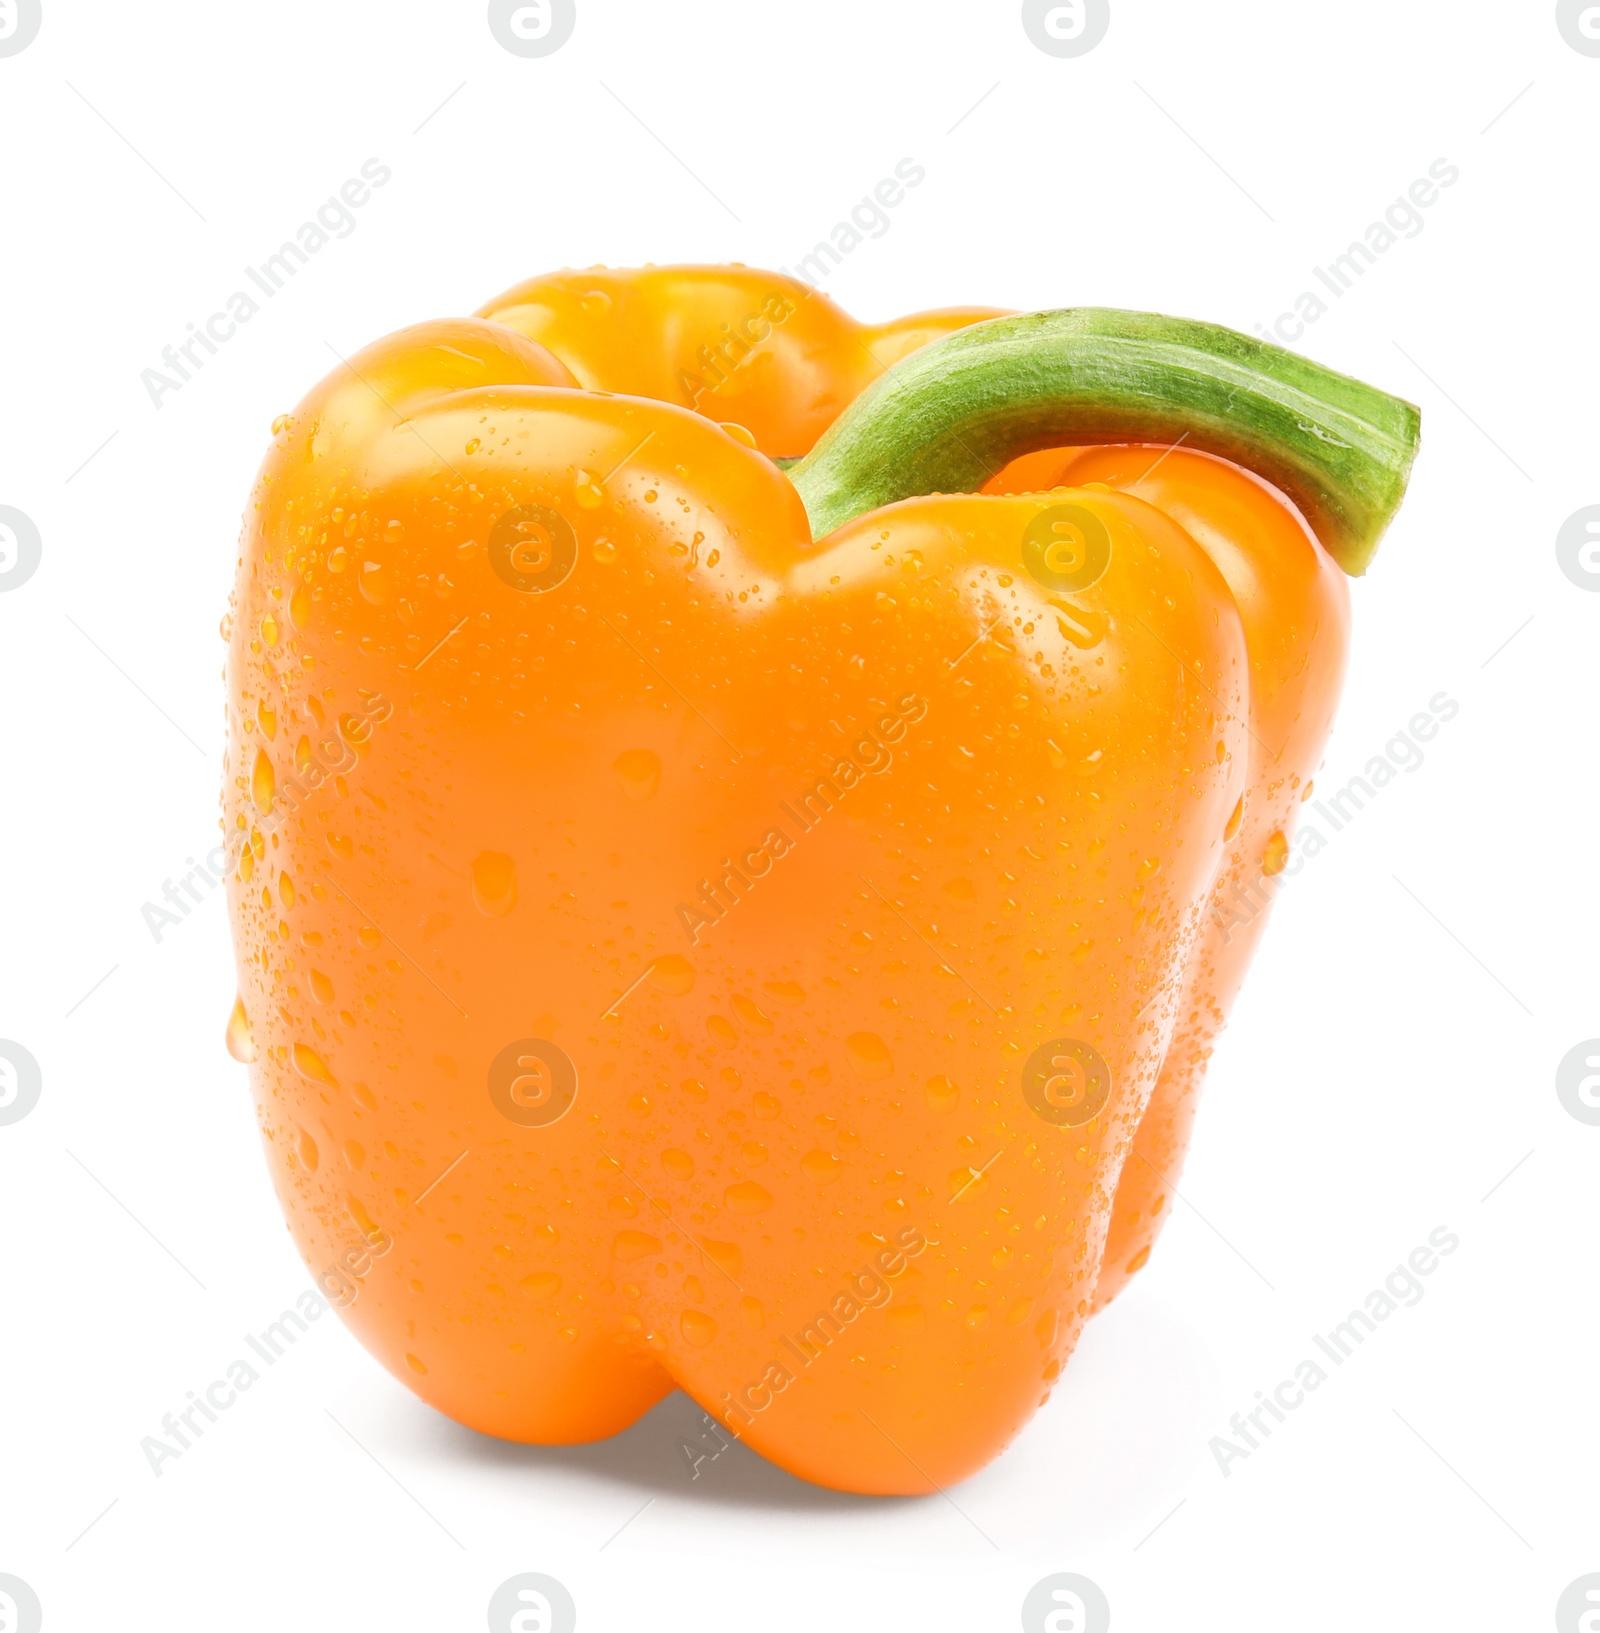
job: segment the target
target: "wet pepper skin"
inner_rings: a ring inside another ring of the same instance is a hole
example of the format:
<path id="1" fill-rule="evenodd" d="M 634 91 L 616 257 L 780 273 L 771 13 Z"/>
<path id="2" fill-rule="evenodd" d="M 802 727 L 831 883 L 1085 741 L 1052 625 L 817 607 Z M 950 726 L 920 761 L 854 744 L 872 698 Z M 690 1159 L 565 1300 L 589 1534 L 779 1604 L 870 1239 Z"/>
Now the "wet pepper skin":
<path id="1" fill-rule="evenodd" d="M 1120 1181 L 1094 1308 L 1107 1304 L 1147 1262 L 1179 1178 L 1206 1066 L 1267 922 L 1279 875 L 1288 859 L 1298 806 L 1309 797 L 1337 706 L 1345 670 L 1350 616 L 1348 581 L 1298 513 L 1271 485 L 1225 461 L 1186 448 L 1110 447 L 1043 451 L 1017 459 L 985 486 L 985 492 L 1010 493 L 1097 482 L 1151 502 L 1181 524 L 1223 574 L 1243 623 L 1249 655 L 1248 784 L 1212 894 L 1205 929 L 1194 948 L 1177 1029 Z"/>
<path id="2" fill-rule="evenodd" d="M 671 400 L 670 378 L 700 345 L 690 325 L 649 360 L 607 325 L 674 272 L 536 279 L 489 319 L 420 324 L 361 352 L 279 422 L 247 516 L 228 643 L 230 746 L 223 819 L 240 855 L 230 889 L 241 998 L 229 1036 L 250 1072 L 269 1167 L 297 1246 L 366 1347 L 426 1402 L 486 1434 L 552 1444 L 615 1434 L 677 1385 L 763 1455 L 807 1480 L 864 1493 L 926 1493 L 993 1459 L 1048 1395 L 1093 1305 L 1103 1257 L 1125 1276 L 1154 1233 L 1155 1197 L 1134 1170 L 1176 1165 L 1203 1059 L 1248 955 L 1248 932 L 1217 944 L 1218 876 L 1249 873 L 1288 825 L 1336 693 L 1345 622 L 1342 586 L 1291 505 L 1244 471 L 1185 449 L 1062 450 L 995 480 L 1026 491 L 915 496 L 863 513 L 815 542 L 800 493 L 748 437 Z M 850 341 L 827 388 L 815 356 L 772 364 L 738 422 L 772 451 L 803 452 L 852 388 Z M 788 281 L 733 269 L 710 310 L 798 295 Z M 1039 560 L 1069 573 L 1098 529 L 1109 546 L 1097 578 L 1065 591 L 1040 580 Z"/>
<path id="3" fill-rule="evenodd" d="M 761 450 L 777 459 L 804 455 L 866 385 L 916 348 L 955 330 L 1003 314 L 999 308 L 966 307 L 921 313 L 880 325 L 860 324 L 812 287 L 768 272 L 737 266 L 671 266 L 640 269 L 599 269 L 543 275 L 516 286 L 480 308 L 477 315 L 507 326 L 557 353 L 583 387 L 644 396 L 676 404 L 749 430 Z"/>

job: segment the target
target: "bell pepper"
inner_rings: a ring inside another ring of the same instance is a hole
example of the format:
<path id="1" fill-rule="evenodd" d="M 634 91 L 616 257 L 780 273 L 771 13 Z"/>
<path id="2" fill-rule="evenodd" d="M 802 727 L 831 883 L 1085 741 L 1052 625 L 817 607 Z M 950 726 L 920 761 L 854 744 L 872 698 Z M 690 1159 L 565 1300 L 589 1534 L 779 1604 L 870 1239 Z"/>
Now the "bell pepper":
<path id="1" fill-rule="evenodd" d="M 521 286 L 476 317 L 416 325 L 350 357 L 278 423 L 247 514 L 229 629 L 226 825 L 239 992 L 228 1038 L 250 1073 L 269 1168 L 296 1244 L 361 1342 L 425 1402 L 488 1435 L 553 1444 L 613 1435 L 679 1386 L 729 1435 L 807 1480 L 862 1493 L 926 1493 L 994 1458 L 1049 1394 L 1092 1308 L 1149 1250 L 1207 1054 L 1260 926 L 1217 923 L 1228 882 L 1281 867 L 1340 684 L 1347 614 L 1343 574 L 1362 572 L 1402 497 L 1418 439 L 1415 408 L 1269 345 L 1205 324 L 1093 309 L 994 317 L 966 308 L 867 331 L 793 280 L 736 267 L 563 274 Z"/>

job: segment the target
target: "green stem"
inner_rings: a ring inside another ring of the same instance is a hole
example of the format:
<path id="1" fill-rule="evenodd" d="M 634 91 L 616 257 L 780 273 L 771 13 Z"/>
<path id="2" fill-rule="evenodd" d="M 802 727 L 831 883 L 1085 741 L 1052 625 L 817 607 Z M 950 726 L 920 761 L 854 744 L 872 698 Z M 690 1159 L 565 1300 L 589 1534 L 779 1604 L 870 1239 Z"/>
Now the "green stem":
<path id="1" fill-rule="evenodd" d="M 1214 325 L 1112 309 L 1080 308 L 999 318 L 956 332 L 911 354 L 883 375 L 844 412 L 811 453 L 788 470 L 819 539 L 864 512 L 917 494 L 971 492 L 1016 455 L 1045 447 L 1136 441 L 1177 443 L 1232 460 L 1277 485 L 1299 505 L 1329 553 L 1351 576 L 1364 573 L 1402 499 L 1418 446 L 1420 413 L 1413 405 L 1274 346 Z"/>

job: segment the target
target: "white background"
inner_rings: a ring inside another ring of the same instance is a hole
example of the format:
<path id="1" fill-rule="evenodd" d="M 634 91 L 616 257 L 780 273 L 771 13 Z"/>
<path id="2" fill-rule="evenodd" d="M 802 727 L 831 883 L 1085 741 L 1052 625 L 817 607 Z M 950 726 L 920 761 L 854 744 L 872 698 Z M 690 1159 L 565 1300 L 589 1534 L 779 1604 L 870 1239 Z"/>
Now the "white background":
<path id="1" fill-rule="evenodd" d="M 43 1099 L 0 1137 L 0 1569 L 32 1584 L 49 1629 L 479 1629 L 498 1583 L 537 1570 L 567 1584 L 583 1629 L 1015 1629 L 1026 1590 L 1050 1571 L 1079 1571 L 1105 1590 L 1116 1630 L 1545 1628 L 1567 1583 L 1600 1568 L 1599 1128 L 1567 1115 L 1553 1087 L 1558 1060 L 1600 1030 L 1593 825 L 1600 604 L 1557 570 L 1556 529 L 1599 496 L 1595 288 L 1599 61 L 1564 44 L 1548 2 L 1115 0 L 1105 42 L 1078 60 L 1036 50 L 1011 3 L 580 0 L 571 42 L 542 61 L 503 51 L 478 4 L 289 0 L 271 6 L 47 0 L 38 40 L 0 65 L 0 499 L 37 522 L 44 563 L 0 608 L 0 1030 L 40 1060 Z M 1441 690 L 1461 706 L 1426 752 L 1287 886 L 1212 1073 L 1175 1220 L 1132 1290 L 1088 1330 L 1053 1400 L 999 1461 L 943 1499 L 874 1501 L 811 1490 L 737 1447 L 689 1479 L 675 1443 L 697 1414 L 678 1396 L 613 1443 L 548 1451 L 484 1442 L 417 1403 L 328 1316 L 184 1458 L 154 1477 L 139 1445 L 309 1284 L 269 1189 L 244 1077 L 221 1046 L 234 977 L 220 898 L 155 943 L 139 910 L 214 841 L 223 729 L 220 638 L 241 509 L 272 422 L 343 354 L 406 322 L 467 311 L 520 278 L 566 264 L 725 259 L 790 266 L 906 156 L 928 177 L 825 286 L 860 318 L 967 301 L 1024 308 L 1093 303 L 1268 325 L 1437 158 L 1462 177 L 1297 346 L 1424 406 L 1424 448 L 1408 503 L 1355 597 L 1352 675 L 1320 786 L 1344 784 Z M 1270 1441 L 1223 1476 L 1208 1445 L 1440 1224 L 1461 1248 Z M 140 377 L 373 155 L 394 179 L 191 383 L 153 408 Z"/>

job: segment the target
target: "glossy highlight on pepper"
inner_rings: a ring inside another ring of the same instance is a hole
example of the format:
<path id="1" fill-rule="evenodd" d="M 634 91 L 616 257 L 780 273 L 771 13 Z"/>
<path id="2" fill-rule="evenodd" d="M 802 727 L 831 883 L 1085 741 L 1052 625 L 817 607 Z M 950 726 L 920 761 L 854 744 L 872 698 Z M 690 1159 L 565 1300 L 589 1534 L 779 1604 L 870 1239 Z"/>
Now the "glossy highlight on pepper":
<path id="1" fill-rule="evenodd" d="M 372 1353 L 426 1402 L 486 1434 L 556 1444 L 615 1434 L 676 1386 L 762 1454 L 807 1480 L 862 1493 L 927 1493 L 992 1460 L 1050 1393 L 1088 1316 L 1147 1261 L 1182 1156 L 1205 1063 L 1261 929 L 1218 926 L 1227 881 L 1285 857 L 1344 673 L 1348 572 L 1363 571 L 1403 493 L 1418 435 L 1415 409 L 1269 346 L 1204 325 L 1090 309 L 1016 316 L 963 307 L 869 329 L 802 284 L 743 267 L 566 272 L 529 281 L 471 317 L 418 324 L 355 354 L 279 421 L 246 517 L 228 636 L 229 769 L 223 794 L 239 992 L 229 1045 L 247 1063 L 269 1167 L 298 1249 L 312 1267 L 361 1261 L 339 1313 Z"/>

